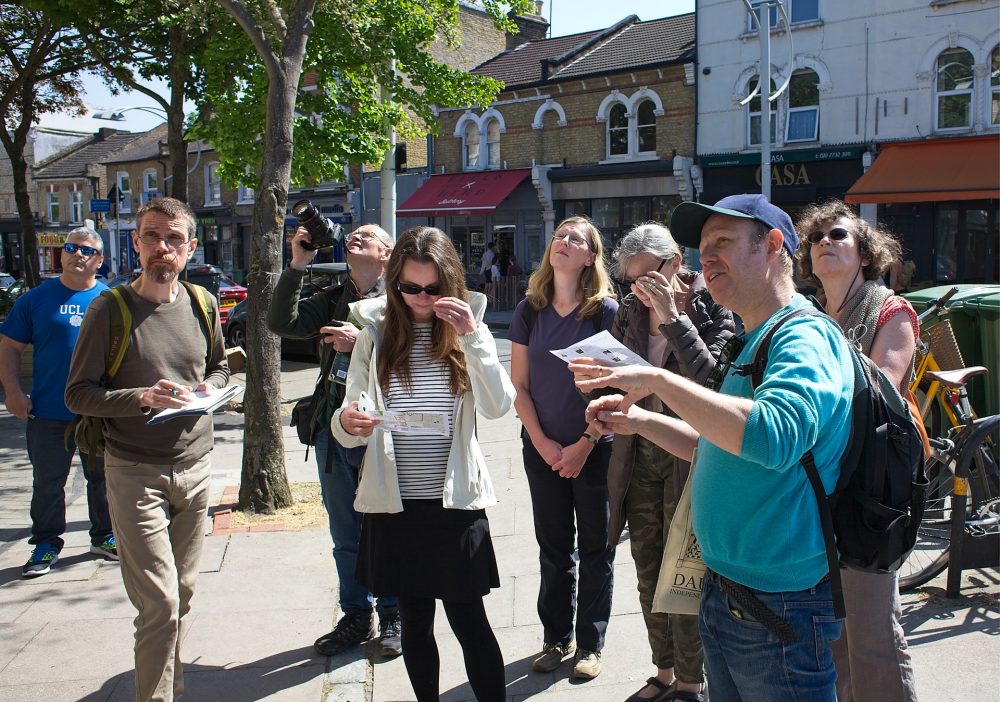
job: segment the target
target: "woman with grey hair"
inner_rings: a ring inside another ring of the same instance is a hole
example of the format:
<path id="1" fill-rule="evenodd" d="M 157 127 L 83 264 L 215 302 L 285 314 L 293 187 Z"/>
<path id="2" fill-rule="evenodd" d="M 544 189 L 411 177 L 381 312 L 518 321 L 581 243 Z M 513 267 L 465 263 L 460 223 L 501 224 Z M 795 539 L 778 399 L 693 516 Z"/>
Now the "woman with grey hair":
<path id="1" fill-rule="evenodd" d="M 638 435 L 615 435 L 608 477 L 610 504 L 609 543 L 616 544 L 628 522 L 632 554 L 636 564 L 641 605 L 657 674 L 625 702 L 676 700 L 703 701 L 703 654 L 696 617 L 652 612 L 652 604 L 669 525 L 691 466 Z M 680 248 L 665 226 L 651 221 L 637 226 L 622 239 L 614 254 L 613 269 L 616 278 L 630 290 L 621 303 L 611 333 L 625 345 L 651 363 L 704 384 L 726 342 L 735 334 L 733 313 L 714 302 L 704 284 L 703 276 L 684 267 Z M 669 412 L 654 394 L 639 403 L 643 410 Z"/>

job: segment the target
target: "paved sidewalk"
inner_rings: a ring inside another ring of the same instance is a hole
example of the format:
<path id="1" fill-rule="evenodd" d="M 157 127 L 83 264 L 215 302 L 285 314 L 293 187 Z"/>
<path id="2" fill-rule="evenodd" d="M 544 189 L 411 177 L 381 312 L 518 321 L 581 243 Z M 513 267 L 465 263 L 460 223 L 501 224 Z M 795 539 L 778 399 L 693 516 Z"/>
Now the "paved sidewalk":
<path id="1" fill-rule="evenodd" d="M 330 659 L 314 656 L 311 643 L 336 621 L 336 581 L 326 529 L 295 532 L 251 532 L 208 537 L 198 585 L 182 648 L 188 701 L 399 702 L 414 700 L 401 659 L 368 663 L 364 648 Z M 118 567 L 88 554 L 87 513 L 82 472 L 76 467 L 69 487 L 68 531 L 62 559 L 48 576 L 22 581 L 19 569 L 31 551 L 27 543 L 31 473 L 24 449 L 24 425 L 0 409 L 0 702 L 124 702 L 134 698 L 132 679 L 133 610 L 124 593 Z M 487 608 L 507 662 L 508 700 L 613 702 L 629 696 L 652 672 L 627 541 L 618 549 L 613 616 L 609 628 L 602 675 L 582 685 L 568 680 L 568 663 L 551 675 L 532 674 L 529 663 L 541 646 L 541 631 L 535 612 L 538 572 L 529 497 L 521 466 L 517 419 L 512 413 L 500 421 L 480 421 L 479 432 L 501 502 L 489 513 L 503 586 L 487 598 Z M 993 699 L 1000 676 L 1000 615 L 997 610 L 1000 575 L 995 571 L 967 571 L 962 599 L 943 598 L 943 577 L 904 599 L 904 621 L 915 660 L 918 691 L 924 701 Z M 216 448 L 213 454 L 213 505 L 226 487 L 239 483 L 243 432 L 241 416 L 221 415 L 216 419 Z M 438 616 L 442 701 L 472 700 L 459 649 L 442 614 Z M 315 482 L 315 465 L 286 426 L 287 467 L 291 481 Z M 310 393 L 317 368 L 286 361 L 282 386 L 284 400 Z M 500 340 L 501 356 L 509 356 L 509 343 Z"/>

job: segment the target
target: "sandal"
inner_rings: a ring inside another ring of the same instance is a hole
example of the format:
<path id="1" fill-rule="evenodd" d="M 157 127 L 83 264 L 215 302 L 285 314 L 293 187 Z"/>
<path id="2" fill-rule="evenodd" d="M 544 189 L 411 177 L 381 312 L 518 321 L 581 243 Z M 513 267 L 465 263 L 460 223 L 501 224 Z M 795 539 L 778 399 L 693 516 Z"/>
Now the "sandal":
<path id="1" fill-rule="evenodd" d="M 646 680 L 645 686 L 625 700 L 625 702 L 659 702 L 670 699 L 667 695 L 676 692 L 675 684 L 666 685 L 654 676 Z M 657 693 L 652 697 L 641 697 L 638 693 L 651 686 L 656 689 Z"/>

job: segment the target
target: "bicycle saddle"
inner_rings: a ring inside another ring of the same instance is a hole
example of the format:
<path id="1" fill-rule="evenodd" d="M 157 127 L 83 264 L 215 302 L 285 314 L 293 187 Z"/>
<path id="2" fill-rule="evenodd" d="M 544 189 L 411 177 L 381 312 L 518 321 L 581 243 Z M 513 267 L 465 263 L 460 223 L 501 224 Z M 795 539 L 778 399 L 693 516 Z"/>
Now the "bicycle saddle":
<path id="1" fill-rule="evenodd" d="M 963 368 L 947 371 L 926 371 L 924 376 L 938 382 L 947 387 L 954 388 L 960 388 L 968 382 L 972 377 L 988 373 L 988 369 L 981 366 Z"/>

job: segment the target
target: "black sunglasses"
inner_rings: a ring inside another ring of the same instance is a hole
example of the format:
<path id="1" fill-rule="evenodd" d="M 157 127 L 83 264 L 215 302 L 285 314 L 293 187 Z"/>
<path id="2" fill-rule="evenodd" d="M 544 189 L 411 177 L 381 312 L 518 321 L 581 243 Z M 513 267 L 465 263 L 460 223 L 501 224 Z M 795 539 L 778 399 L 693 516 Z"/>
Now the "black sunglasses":
<path id="1" fill-rule="evenodd" d="M 846 239 L 851 233 L 846 229 L 837 227 L 832 229 L 827 233 L 820 230 L 811 232 L 807 237 L 810 244 L 819 244 L 827 235 L 833 241 L 841 241 Z"/>
<path id="2" fill-rule="evenodd" d="M 438 284 L 427 286 L 420 286 L 415 284 L 398 281 L 397 284 L 397 289 L 402 293 L 412 295 L 418 295 L 423 292 L 430 296 L 438 296 L 442 287 Z"/>
<path id="3" fill-rule="evenodd" d="M 718 391 L 733 365 L 733 363 L 745 346 L 746 338 L 744 335 L 730 337 L 721 350 L 716 365 L 710 372 L 706 380 L 705 385 L 709 390 Z"/>
<path id="4" fill-rule="evenodd" d="M 99 249 L 90 246 L 75 244 L 77 243 L 68 242 L 63 245 L 63 250 L 70 254 L 74 254 L 78 251 L 82 253 L 84 256 L 89 257 L 99 253 Z"/>

